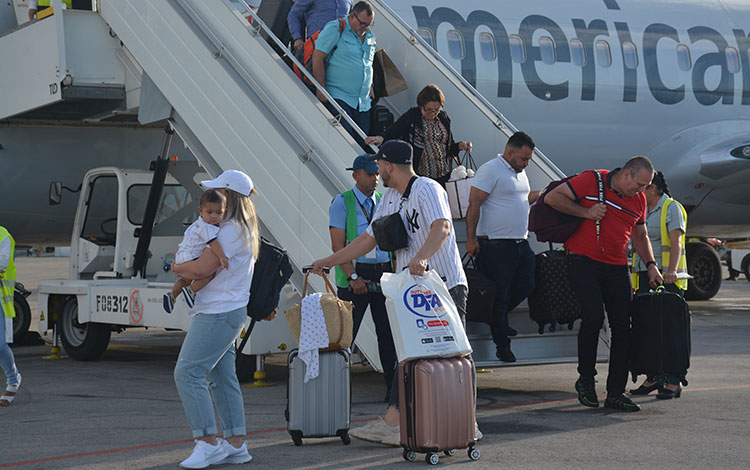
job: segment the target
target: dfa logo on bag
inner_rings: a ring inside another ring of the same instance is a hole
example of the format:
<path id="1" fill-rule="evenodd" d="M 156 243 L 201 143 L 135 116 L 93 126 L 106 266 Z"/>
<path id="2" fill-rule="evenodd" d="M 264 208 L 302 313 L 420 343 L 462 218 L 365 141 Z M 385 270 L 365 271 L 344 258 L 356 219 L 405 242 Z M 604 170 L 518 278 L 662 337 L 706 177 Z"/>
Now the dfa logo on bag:
<path id="1" fill-rule="evenodd" d="M 437 293 L 415 284 L 404 291 L 403 301 L 406 308 L 412 313 L 420 318 L 416 319 L 416 326 L 421 329 L 426 330 L 435 327 L 445 327 L 449 325 L 449 321 L 440 319 L 448 312 L 443 305 Z"/>

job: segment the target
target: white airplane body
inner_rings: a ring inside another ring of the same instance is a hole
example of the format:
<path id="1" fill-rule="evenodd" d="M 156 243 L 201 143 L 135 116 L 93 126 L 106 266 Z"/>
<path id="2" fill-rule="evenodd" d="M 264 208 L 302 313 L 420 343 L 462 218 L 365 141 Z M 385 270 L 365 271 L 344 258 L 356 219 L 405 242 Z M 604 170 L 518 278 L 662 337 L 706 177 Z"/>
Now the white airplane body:
<path id="1" fill-rule="evenodd" d="M 633 155 L 647 155 L 666 176 L 673 195 L 689 209 L 689 235 L 729 237 L 747 236 L 750 228 L 750 194 L 747 183 L 750 176 L 750 2 L 742 0 L 648 0 L 580 0 L 560 2 L 515 0 L 497 1 L 391 0 L 386 3 L 518 128 L 529 133 L 548 157 L 568 175 L 590 168 L 616 168 Z"/>

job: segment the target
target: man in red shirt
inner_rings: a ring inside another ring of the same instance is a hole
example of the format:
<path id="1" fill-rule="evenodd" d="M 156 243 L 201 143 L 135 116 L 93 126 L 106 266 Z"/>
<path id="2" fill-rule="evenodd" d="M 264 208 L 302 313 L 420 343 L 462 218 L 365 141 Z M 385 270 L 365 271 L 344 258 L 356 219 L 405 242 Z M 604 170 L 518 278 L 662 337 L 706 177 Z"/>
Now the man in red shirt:
<path id="1" fill-rule="evenodd" d="M 651 286 L 659 285 L 663 280 L 654 260 L 653 252 L 645 226 L 647 202 L 643 191 L 653 178 L 654 170 L 652 163 L 644 156 L 632 157 L 621 169 L 586 171 L 558 186 L 545 197 L 546 203 L 558 211 L 583 218 L 582 224 L 564 245 L 568 253 L 568 267 L 571 286 L 579 299 L 582 309 L 582 321 L 578 336 L 578 366 L 579 378 L 575 385 L 579 400 L 584 406 L 599 407 L 594 381 L 598 336 L 603 324 L 605 307 L 611 331 L 611 343 L 605 407 L 633 412 L 641 408 L 624 395 L 628 372 L 630 329 L 629 309 L 632 290 L 630 282 L 627 255 L 627 244 L 632 232 L 633 245 L 640 257 L 646 261 Z M 605 204 L 598 203 L 598 186 L 595 171 L 602 174 Z"/>

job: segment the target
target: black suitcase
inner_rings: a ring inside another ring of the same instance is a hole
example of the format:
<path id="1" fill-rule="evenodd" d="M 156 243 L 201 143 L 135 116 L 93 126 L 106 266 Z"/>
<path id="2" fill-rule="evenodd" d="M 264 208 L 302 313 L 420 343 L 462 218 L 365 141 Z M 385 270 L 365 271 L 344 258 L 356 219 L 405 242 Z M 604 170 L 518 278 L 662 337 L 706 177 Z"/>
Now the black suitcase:
<path id="1" fill-rule="evenodd" d="M 687 304 L 683 298 L 677 294 L 658 289 L 656 293 L 637 294 L 631 304 L 631 329 L 630 370 L 634 383 L 638 375 L 653 372 L 663 373 L 680 378 L 683 385 L 687 385 L 686 375 L 689 367 L 691 349 L 690 312 Z"/>
<path id="2" fill-rule="evenodd" d="M 569 329 L 573 328 L 574 321 L 581 318 L 582 314 L 580 304 L 569 284 L 566 256 L 563 251 L 551 249 L 536 255 L 535 287 L 528 298 L 529 311 L 531 319 L 539 324 L 539 333 L 543 334 L 545 325 L 549 324 L 549 331 L 553 332 L 556 328 L 556 323 L 567 324 Z"/>
<path id="3" fill-rule="evenodd" d="M 469 289 L 466 308 L 466 320 L 468 321 L 492 324 L 496 291 L 496 283 L 490 279 L 479 271 L 476 267 L 474 258 L 467 255 L 464 256 L 464 270 L 467 280 Z"/>

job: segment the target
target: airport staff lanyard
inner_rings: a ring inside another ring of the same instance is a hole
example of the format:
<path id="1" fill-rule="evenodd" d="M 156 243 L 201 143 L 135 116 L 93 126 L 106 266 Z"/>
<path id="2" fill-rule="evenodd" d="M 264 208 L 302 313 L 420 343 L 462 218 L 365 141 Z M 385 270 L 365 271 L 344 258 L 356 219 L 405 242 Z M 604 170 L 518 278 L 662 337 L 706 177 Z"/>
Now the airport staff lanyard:
<path id="1" fill-rule="evenodd" d="M 372 212 L 368 214 L 363 204 L 361 203 L 356 194 L 354 194 L 355 199 L 357 202 L 366 218 L 366 219 L 368 223 L 368 226 L 371 221 L 374 214 L 374 206 Z"/>

